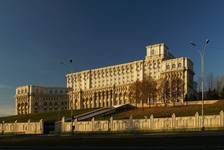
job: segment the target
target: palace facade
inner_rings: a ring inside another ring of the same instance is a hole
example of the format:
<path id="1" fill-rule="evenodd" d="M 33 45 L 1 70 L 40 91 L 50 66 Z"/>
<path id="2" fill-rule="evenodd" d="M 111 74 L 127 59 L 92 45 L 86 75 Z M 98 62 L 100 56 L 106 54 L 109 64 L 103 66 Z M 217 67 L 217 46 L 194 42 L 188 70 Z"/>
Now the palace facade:
<path id="1" fill-rule="evenodd" d="M 138 80 L 140 81 L 147 78 L 147 77 L 151 77 L 155 80 L 165 79 L 168 81 L 172 78 L 180 78 L 183 82 L 183 88 L 180 99 L 177 99 L 180 103 L 184 101 L 184 97 L 194 92 L 194 83 L 193 78 L 194 74 L 193 69 L 193 65 L 192 61 L 188 58 L 184 57 L 175 58 L 170 52 L 169 48 L 163 43 L 151 45 L 146 46 L 146 55 L 144 60 L 139 60 L 127 63 L 115 65 L 72 73 L 66 75 L 68 92 L 68 105 L 69 109 L 80 109 L 102 107 L 112 107 L 110 106 L 125 104 L 130 102 L 128 95 L 129 95 L 129 85 L 134 82 Z M 164 102 L 160 98 L 156 98 L 156 102 L 154 102 L 159 104 Z"/>
<path id="2" fill-rule="evenodd" d="M 16 88 L 16 113 L 17 115 L 26 114 L 36 113 L 43 112 L 55 111 L 60 110 L 67 110 L 67 88 L 59 87 L 47 87 L 28 85 L 24 85 L 26 86 L 20 86 Z"/>

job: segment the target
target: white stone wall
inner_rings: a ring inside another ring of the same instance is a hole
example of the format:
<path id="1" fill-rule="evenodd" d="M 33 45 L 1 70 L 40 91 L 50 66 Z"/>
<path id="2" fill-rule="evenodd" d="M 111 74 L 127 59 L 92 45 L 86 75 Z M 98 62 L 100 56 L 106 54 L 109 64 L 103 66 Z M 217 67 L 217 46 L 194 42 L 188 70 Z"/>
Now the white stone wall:
<path id="1" fill-rule="evenodd" d="M 174 113 L 170 118 L 154 118 L 152 114 L 149 118 L 145 117 L 144 119 L 133 119 L 130 115 L 130 119 L 120 120 L 113 120 L 113 118 L 110 118 L 110 120 L 102 120 L 100 121 L 94 120 L 94 118 L 90 121 L 74 121 L 73 124 L 75 133 L 76 132 L 83 132 L 104 131 L 118 131 L 139 130 L 145 130 L 154 131 L 163 130 L 184 129 L 200 129 L 202 126 L 202 118 L 197 112 L 194 116 L 178 117 L 176 117 Z M 204 116 L 204 127 L 207 128 L 220 128 L 224 127 L 224 120 L 223 111 L 221 111 L 219 115 L 208 115 Z M 71 132 L 72 127 L 71 122 L 64 122 L 64 120 L 62 120 L 59 124 L 57 128 L 59 130 L 63 133 L 64 132 Z"/>
<path id="2" fill-rule="evenodd" d="M 31 121 L 25 122 L 19 122 L 15 121 L 14 123 L 9 123 L 2 121 L 4 122 L 0 123 L 0 134 L 12 134 L 10 133 L 17 134 L 42 134 L 43 132 L 43 121 L 41 120 L 38 122 L 29 122 Z"/>

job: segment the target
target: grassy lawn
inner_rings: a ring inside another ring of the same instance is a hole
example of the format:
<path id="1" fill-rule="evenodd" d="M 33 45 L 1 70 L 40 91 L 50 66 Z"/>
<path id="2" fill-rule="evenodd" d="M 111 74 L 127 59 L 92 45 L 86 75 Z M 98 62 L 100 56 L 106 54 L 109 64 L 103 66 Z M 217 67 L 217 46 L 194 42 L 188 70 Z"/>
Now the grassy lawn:
<path id="1" fill-rule="evenodd" d="M 171 117 L 172 114 L 175 113 L 177 117 L 180 116 L 191 116 L 196 114 L 194 113 L 198 112 L 200 115 L 201 113 L 201 105 L 191 105 L 189 106 L 184 106 L 166 107 L 157 107 L 147 108 L 141 109 L 143 108 L 137 108 L 125 111 L 118 113 L 113 114 L 113 119 L 128 119 L 132 114 L 133 118 L 135 118 L 139 119 L 140 118 L 144 118 L 144 116 L 147 116 L 149 118 L 152 113 L 156 118 L 165 117 Z M 208 105 L 204 105 L 204 114 L 209 115 L 215 114 L 219 114 L 222 109 L 224 112 L 224 99 L 223 101 L 219 101 L 213 104 Z M 96 120 L 100 120 L 109 119 L 109 118 L 111 115 L 107 116 L 102 116 L 96 117 Z"/>
<path id="2" fill-rule="evenodd" d="M 64 116 L 66 117 L 70 117 L 71 115 L 71 111 L 69 110 L 65 110 L 67 111 L 56 112 L 40 113 L 24 115 L 19 115 L 3 117 L 0 117 L 0 121 L 1 123 L 4 119 L 5 122 L 14 122 L 16 120 L 19 122 L 24 122 L 28 121 L 29 118 L 32 121 L 40 121 L 38 120 L 43 119 L 45 121 L 54 122 L 52 121 L 58 120 Z M 73 113 L 74 115 L 83 114 L 81 113 L 86 113 L 86 112 L 94 110 L 95 109 L 86 109 L 82 110 L 74 110 Z"/>
<path id="3" fill-rule="evenodd" d="M 178 118 L 178 116 L 190 116 L 194 115 L 197 111 L 200 115 L 201 113 L 201 105 L 188 105 L 190 106 L 185 106 L 165 107 L 161 107 L 143 108 L 145 109 L 140 108 L 136 108 L 119 111 L 111 115 L 101 116 L 96 117 L 95 119 L 98 120 L 104 120 L 104 119 L 108 120 L 112 115 L 114 119 L 128 119 L 132 114 L 133 118 L 137 119 L 144 118 L 145 115 L 149 118 L 152 113 L 156 118 L 163 117 L 170 117 L 174 112 Z M 45 122 L 46 121 L 52 122 L 56 120 L 60 120 L 58 119 L 63 117 L 61 116 L 70 117 L 71 115 L 71 110 L 66 110 L 68 111 L 58 112 L 38 113 L 36 114 L 8 116 L 9 117 L 2 117 L 0 118 L 0 122 L 4 121 L 7 122 L 13 122 L 16 120 L 19 122 L 25 122 L 29 119 L 32 121 L 38 121 L 43 118 Z M 224 110 L 224 99 L 223 101 L 219 101 L 213 104 L 208 105 L 204 105 L 204 112 L 206 115 L 219 114 L 221 110 Z M 82 110 L 74 110 L 73 113 L 75 115 L 81 114 L 90 111 L 95 110 L 93 109 L 86 109 Z"/>

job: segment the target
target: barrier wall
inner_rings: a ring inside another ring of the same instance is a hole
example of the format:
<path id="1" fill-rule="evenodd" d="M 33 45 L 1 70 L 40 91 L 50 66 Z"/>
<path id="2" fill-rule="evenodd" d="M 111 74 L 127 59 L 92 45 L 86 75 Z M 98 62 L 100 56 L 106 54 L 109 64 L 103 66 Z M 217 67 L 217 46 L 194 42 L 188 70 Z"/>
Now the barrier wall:
<path id="1" fill-rule="evenodd" d="M 64 132 L 71 132 L 73 128 L 75 130 L 73 131 L 83 132 L 104 131 L 118 131 L 139 130 L 148 130 L 155 131 L 162 130 L 183 129 L 198 129 L 202 128 L 202 116 L 200 116 L 197 112 L 194 116 L 178 117 L 174 114 L 171 117 L 167 118 L 154 118 L 152 114 L 149 118 L 145 117 L 144 119 L 133 119 L 131 115 L 129 119 L 121 120 L 113 120 L 112 116 L 109 120 L 94 120 L 94 118 L 90 121 L 79 121 L 75 120 L 74 122 L 65 122 L 63 117 L 62 119 L 60 123 L 59 121 L 56 125 L 56 130 L 57 130 L 63 133 Z M 204 127 L 207 128 L 220 128 L 224 127 L 224 122 L 223 111 L 221 111 L 220 114 L 216 115 L 208 115 L 204 116 Z"/>
<path id="2" fill-rule="evenodd" d="M 4 122 L 0 123 L 0 134 L 12 134 L 10 133 L 17 134 L 42 134 L 43 132 L 43 121 L 42 119 L 38 122 L 30 122 L 30 120 L 29 120 L 26 122 L 19 122 L 15 121 L 14 123 L 7 123 L 3 121 Z"/>
<path id="3" fill-rule="evenodd" d="M 165 105 L 164 103 L 157 103 L 153 105 L 148 104 L 144 103 L 143 105 L 140 103 L 137 104 L 137 107 L 140 108 L 145 107 L 147 108 L 152 107 L 156 107 L 161 106 L 159 107 L 170 106 L 170 107 L 177 106 L 184 106 L 197 105 L 201 105 L 202 103 L 202 101 L 200 100 L 196 100 L 198 101 L 190 101 L 178 102 L 180 103 L 176 102 L 175 104 L 173 103 L 169 103 Z M 221 100 L 204 100 L 204 104 L 207 105 L 215 104 L 216 103 L 220 101 L 223 101 Z M 136 106 L 136 104 L 132 104 L 135 106 Z"/>

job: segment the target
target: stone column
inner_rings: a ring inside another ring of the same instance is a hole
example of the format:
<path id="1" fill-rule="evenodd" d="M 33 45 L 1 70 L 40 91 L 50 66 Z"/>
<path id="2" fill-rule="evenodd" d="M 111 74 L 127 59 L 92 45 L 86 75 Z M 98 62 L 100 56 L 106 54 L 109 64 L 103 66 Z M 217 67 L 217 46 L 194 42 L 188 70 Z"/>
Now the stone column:
<path id="1" fill-rule="evenodd" d="M 199 128 L 200 126 L 200 121 L 198 112 L 196 112 L 195 115 L 195 122 L 194 126 L 195 128 Z"/>
<path id="2" fill-rule="evenodd" d="M 224 115 L 223 111 L 224 110 L 220 111 L 220 127 L 224 127 Z"/>
<path id="3" fill-rule="evenodd" d="M 129 128 L 128 126 L 129 130 L 130 130 L 134 129 L 133 120 L 132 114 L 131 116 L 130 114 L 129 121 Z"/>
<path id="4" fill-rule="evenodd" d="M 147 130 L 148 128 L 148 117 L 146 116 L 144 116 L 144 120 L 145 119 L 142 126 L 143 126 L 143 130 Z M 146 127 L 145 125 L 146 123 Z"/>
<path id="5" fill-rule="evenodd" d="M 91 98 L 91 100 L 92 104 L 91 102 L 92 107 L 90 108 L 95 108 L 95 99 L 93 95 Z"/>
<path id="6" fill-rule="evenodd" d="M 39 122 L 40 124 L 40 132 L 39 130 L 40 134 L 43 134 L 44 132 L 44 126 L 43 128 L 44 124 L 43 118 L 42 120 L 41 118 Z"/>
<path id="7" fill-rule="evenodd" d="M 105 93 L 104 94 L 104 101 L 103 99 L 104 103 L 104 107 L 107 108 L 108 106 L 107 101 L 107 97 Z"/>
<path id="8" fill-rule="evenodd" d="M 154 117 L 152 113 L 150 116 L 150 129 L 152 130 L 154 127 Z"/>
<path id="9" fill-rule="evenodd" d="M 100 100 L 98 95 L 97 94 L 96 101 L 96 107 L 99 108 L 100 106 Z"/>
<path id="10" fill-rule="evenodd" d="M 113 117 L 111 115 L 109 125 L 109 131 L 113 131 Z"/>
<path id="11" fill-rule="evenodd" d="M 72 122 L 72 126 L 74 127 L 74 130 L 71 129 L 72 132 L 75 132 L 76 131 L 78 127 L 77 128 L 78 124 L 78 120 L 76 119 Z"/>
<path id="12" fill-rule="evenodd" d="M 14 123 L 14 131 L 13 131 L 16 135 L 17 131 L 17 119 Z"/>
<path id="13" fill-rule="evenodd" d="M 89 96 L 87 100 L 88 100 L 88 108 L 92 108 L 91 105 L 91 100 Z"/>
<path id="14" fill-rule="evenodd" d="M 2 135 L 4 135 L 4 126 L 5 122 L 3 120 L 2 122 Z"/>
<path id="15" fill-rule="evenodd" d="M 113 105 L 113 96 L 111 92 L 109 92 L 110 94 L 109 93 L 110 97 L 110 107 L 114 106 Z"/>
<path id="16" fill-rule="evenodd" d="M 111 97 L 112 96 L 108 95 L 108 101 L 107 99 L 108 103 L 108 107 L 111 107 Z"/>
<path id="17" fill-rule="evenodd" d="M 65 117 L 63 116 L 61 120 L 61 124 L 59 121 L 60 124 L 58 125 L 59 127 L 58 131 L 59 129 L 59 132 L 64 133 L 65 131 L 64 127 L 65 129 L 64 125 L 65 121 Z"/>
<path id="18" fill-rule="evenodd" d="M 172 115 L 172 129 L 175 129 L 176 127 L 176 117 L 174 112 Z"/>
<path id="19" fill-rule="evenodd" d="M 28 124 L 27 127 L 27 133 L 30 133 L 30 119 L 28 119 L 27 124 Z"/>
<path id="20" fill-rule="evenodd" d="M 103 95 L 101 91 L 100 94 L 100 107 L 103 107 L 103 97 L 102 99 Z"/>
<path id="21" fill-rule="evenodd" d="M 92 131 L 95 131 L 95 118 L 93 117 L 91 121 L 92 123 Z"/>

